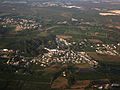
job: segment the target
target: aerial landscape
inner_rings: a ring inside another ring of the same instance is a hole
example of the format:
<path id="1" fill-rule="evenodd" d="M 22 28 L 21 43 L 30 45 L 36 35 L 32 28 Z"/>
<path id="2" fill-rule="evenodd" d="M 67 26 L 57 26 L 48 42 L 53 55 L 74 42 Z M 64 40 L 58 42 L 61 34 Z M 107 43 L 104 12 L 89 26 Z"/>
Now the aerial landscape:
<path id="1" fill-rule="evenodd" d="M 0 0 L 0 90 L 120 90 L 120 0 Z"/>

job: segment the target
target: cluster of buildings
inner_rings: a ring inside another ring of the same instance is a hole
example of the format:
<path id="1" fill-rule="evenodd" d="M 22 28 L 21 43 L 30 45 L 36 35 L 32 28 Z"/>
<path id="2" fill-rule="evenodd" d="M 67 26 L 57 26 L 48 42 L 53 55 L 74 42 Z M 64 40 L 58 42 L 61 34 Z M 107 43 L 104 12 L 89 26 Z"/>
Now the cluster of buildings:
<path id="1" fill-rule="evenodd" d="M 44 3 L 38 2 L 33 2 L 29 5 L 33 6 L 42 7 L 51 7 L 55 6 L 59 6 L 63 3 L 53 2 L 42 2 Z"/>
<path id="2" fill-rule="evenodd" d="M 29 67 L 30 63 L 27 59 L 26 60 L 24 56 L 20 56 L 16 55 L 12 58 L 10 59 L 6 62 L 9 66 L 10 65 L 20 68 L 18 70 L 21 68 L 25 68 Z M 18 72 L 17 70 L 16 72 Z"/>
<path id="3" fill-rule="evenodd" d="M 12 25 L 16 27 L 16 31 L 27 30 L 36 29 L 42 26 L 34 20 L 30 19 L 16 18 L 12 18 L 6 17 L 4 18 L 0 18 L 0 23 L 4 26 L 2 27 L 7 27 L 7 25 Z"/>
<path id="4" fill-rule="evenodd" d="M 1 49 L 0 52 L 0 58 L 3 59 L 8 59 L 12 58 L 12 55 L 16 53 L 15 52 L 14 50 L 5 49 Z"/>
<path id="5" fill-rule="evenodd" d="M 72 3 L 67 3 L 63 2 L 65 3 L 59 2 L 42 2 L 44 3 L 38 2 L 34 2 L 30 4 L 31 6 L 44 7 L 59 7 L 57 6 L 70 9 L 73 8 L 80 9 L 83 8 L 78 6 L 72 5 Z"/>
<path id="6" fill-rule="evenodd" d="M 96 52 L 100 54 L 104 54 L 111 55 L 116 56 L 114 55 L 119 55 L 119 51 L 118 53 L 117 49 L 120 45 L 119 44 L 119 42 L 117 45 L 111 44 L 112 45 L 104 44 L 99 44 L 95 45 L 98 46 L 96 48 Z"/>
<path id="7" fill-rule="evenodd" d="M 58 47 L 63 46 L 63 47 L 66 46 L 73 45 L 71 43 L 66 40 L 67 39 L 71 39 L 73 37 L 71 36 L 65 36 L 57 35 L 56 38 L 56 42 L 58 45 Z"/>
<path id="8" fill-rule="evenodd" d="M 90 87 L 91 85 L 91 88 L 99 90 L 118 90 L 120 87 L 120 83 L 119 82 L 115 82 L 114 80 L 114 82 L 107 79 L 102 79 L 104 80 L 96 80 L 92 81 Z"/>
<path id="9" fill-rule="evenodd" d="M 5 49 L 1 49 L 0 52 L 0 61 L 1 59 L 4 63 L 5 64 L 6 64 L 13 67 L 13 71 L 14 69 L 16 73 L 19 73 L 19 71 L 23 70 L 23 71 L 29 68 L 30 64 L 30 60 L 29 62 L 28 59 L 27 59 L 23 56 L 20 54 L 18 50 L 13 50 Z M 6 68 L 7 68 L 7 67 L 6 66 Z"/>
<path id="10" fill-rule="evenodd" d="M 43 54 L 45 55 L 39 56 L 38 57 L 33 59 L 32 62 L 37 64 L 40 63 L 41 65 L 41 66 L 45 67 L 50 65 L 54 63 L 61 63 L 62 64 L 71 63 L 75 64 L 86 63 L 90 64 L 92 66 L 97 66 L 98 64 L 98 62 L 97 62 L 91 58 L 91 57 L 86 54 L 88 53 L 82 52 L 75 52 L 71 50 L 66 51 L 64 50 L 65 51 L 56 49 L 52 49 L 44 48 L 49 51 L 48 52 L 48 53 Z"/>

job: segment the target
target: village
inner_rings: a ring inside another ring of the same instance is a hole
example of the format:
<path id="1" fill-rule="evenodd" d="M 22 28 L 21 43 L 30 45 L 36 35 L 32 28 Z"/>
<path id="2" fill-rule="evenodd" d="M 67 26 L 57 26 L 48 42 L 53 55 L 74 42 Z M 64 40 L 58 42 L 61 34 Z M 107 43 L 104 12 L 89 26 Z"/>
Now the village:
<path id="1" fill-rule="evenodd" d="M 31 19 L 19 18 L 20 17 L 16 18 L 18 17 L 14 18 L 4 17 L 5 18 L 0 18 L 0 24 L 4 26 L 2 27 L 7 27 L 9 25 L 15 26 L 15 31 L 29 30 L 34 30 L 42 27 L 41 26 L 41 25 L 34 20 Z"/>
<path id="2" fill-rule="evenodd" d="M 93 67 L 98 65 L 99 64 L 95 61 L 91 59 L 93 58 L 91 58 L 84 52 L 77 52 L 77 53 L 72 51 L 68 51 L 56 50 L 49 50 L 49 53 L 44 54 L 41 59 L 41 57 L 38 57 L 32 60 L 31 62 L 36 63 L 36 64 L 41 63 L 41 66 L 45 67 L 51 65 L 53 63 L 60 63 L 64 64 L 69 63 L 77 64 L 84 63 L 89 63 L 92 67 L 93 65 Z"/>
<path id="3" fill-rule="evenodd" d="M 18 50 L 1 49 L 0 52 L 0 58 L 7 59 L 6 64 L 16 66 L 25 67 L 29 67 L 30 64 L 36 64 L 40 65 L 40 66 L 45 68 L 54 64 L 60 63 L 63 64 L 71 63 L 74 64 L 84 64 L 86 63 L 90 65 L 91 67 L 95 68 L 100 65 L 99 64 L 95 59 L 88 55 L 88 53 L 86 51 L 77 51 L 73 49 L 72 50 L 72 46 L 74 49 L 74 45 L 78 42 L 69 42 L 64 38 L 73 38 L 69 36 L 62 36 L 58 35 L 57 37 L 56 35 L 56 42 L 58 46 L 56 47 L 58 48 L 52 49 L 47 48 L 49 47 L 44 47 L 44 49 L 46 52 L 41 55 L 41 54 L 36 57 L 32 57 L 34 58 L 31 60 L 27 60 L 27 58 L 23 55 L 20 54 L 22 53 Z M 82 47 L 82 50 L 85 48 L 86 48 L 86 46 L 90 48 L 94 48 L 93 51 L 94 49 L 96 53 L 106 55 L 104 54 L 109 55 L 118 56 L 120 55 L 117 49 L 118 49 L 119 45 L 120 45 L 119 43 L 115 45 L 99 44 L 99 43 L 94 45 L 94 44 L 87 45 L 88 40 L 84 39 L 86 40 L 79 42 L 79 47 Z M 16 72 L 18 72 L 17 70 Z"/>

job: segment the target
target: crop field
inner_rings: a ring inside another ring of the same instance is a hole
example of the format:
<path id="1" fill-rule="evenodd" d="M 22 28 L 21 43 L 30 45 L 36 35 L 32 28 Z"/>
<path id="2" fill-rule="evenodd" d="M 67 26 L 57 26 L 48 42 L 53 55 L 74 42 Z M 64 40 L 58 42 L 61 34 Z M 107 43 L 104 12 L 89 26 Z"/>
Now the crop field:
<path id="1" fill-rule="evenodd" d="M 95 52 L 88 52 L 89 55 L 97 60 L 103 62 L 101 61 L 106 62 L 110 62 L 119 63 L 120 61 L 120 56 L 105 55 L 104 54 L 102 55 L 103 54 L 98 54 Z"/>

